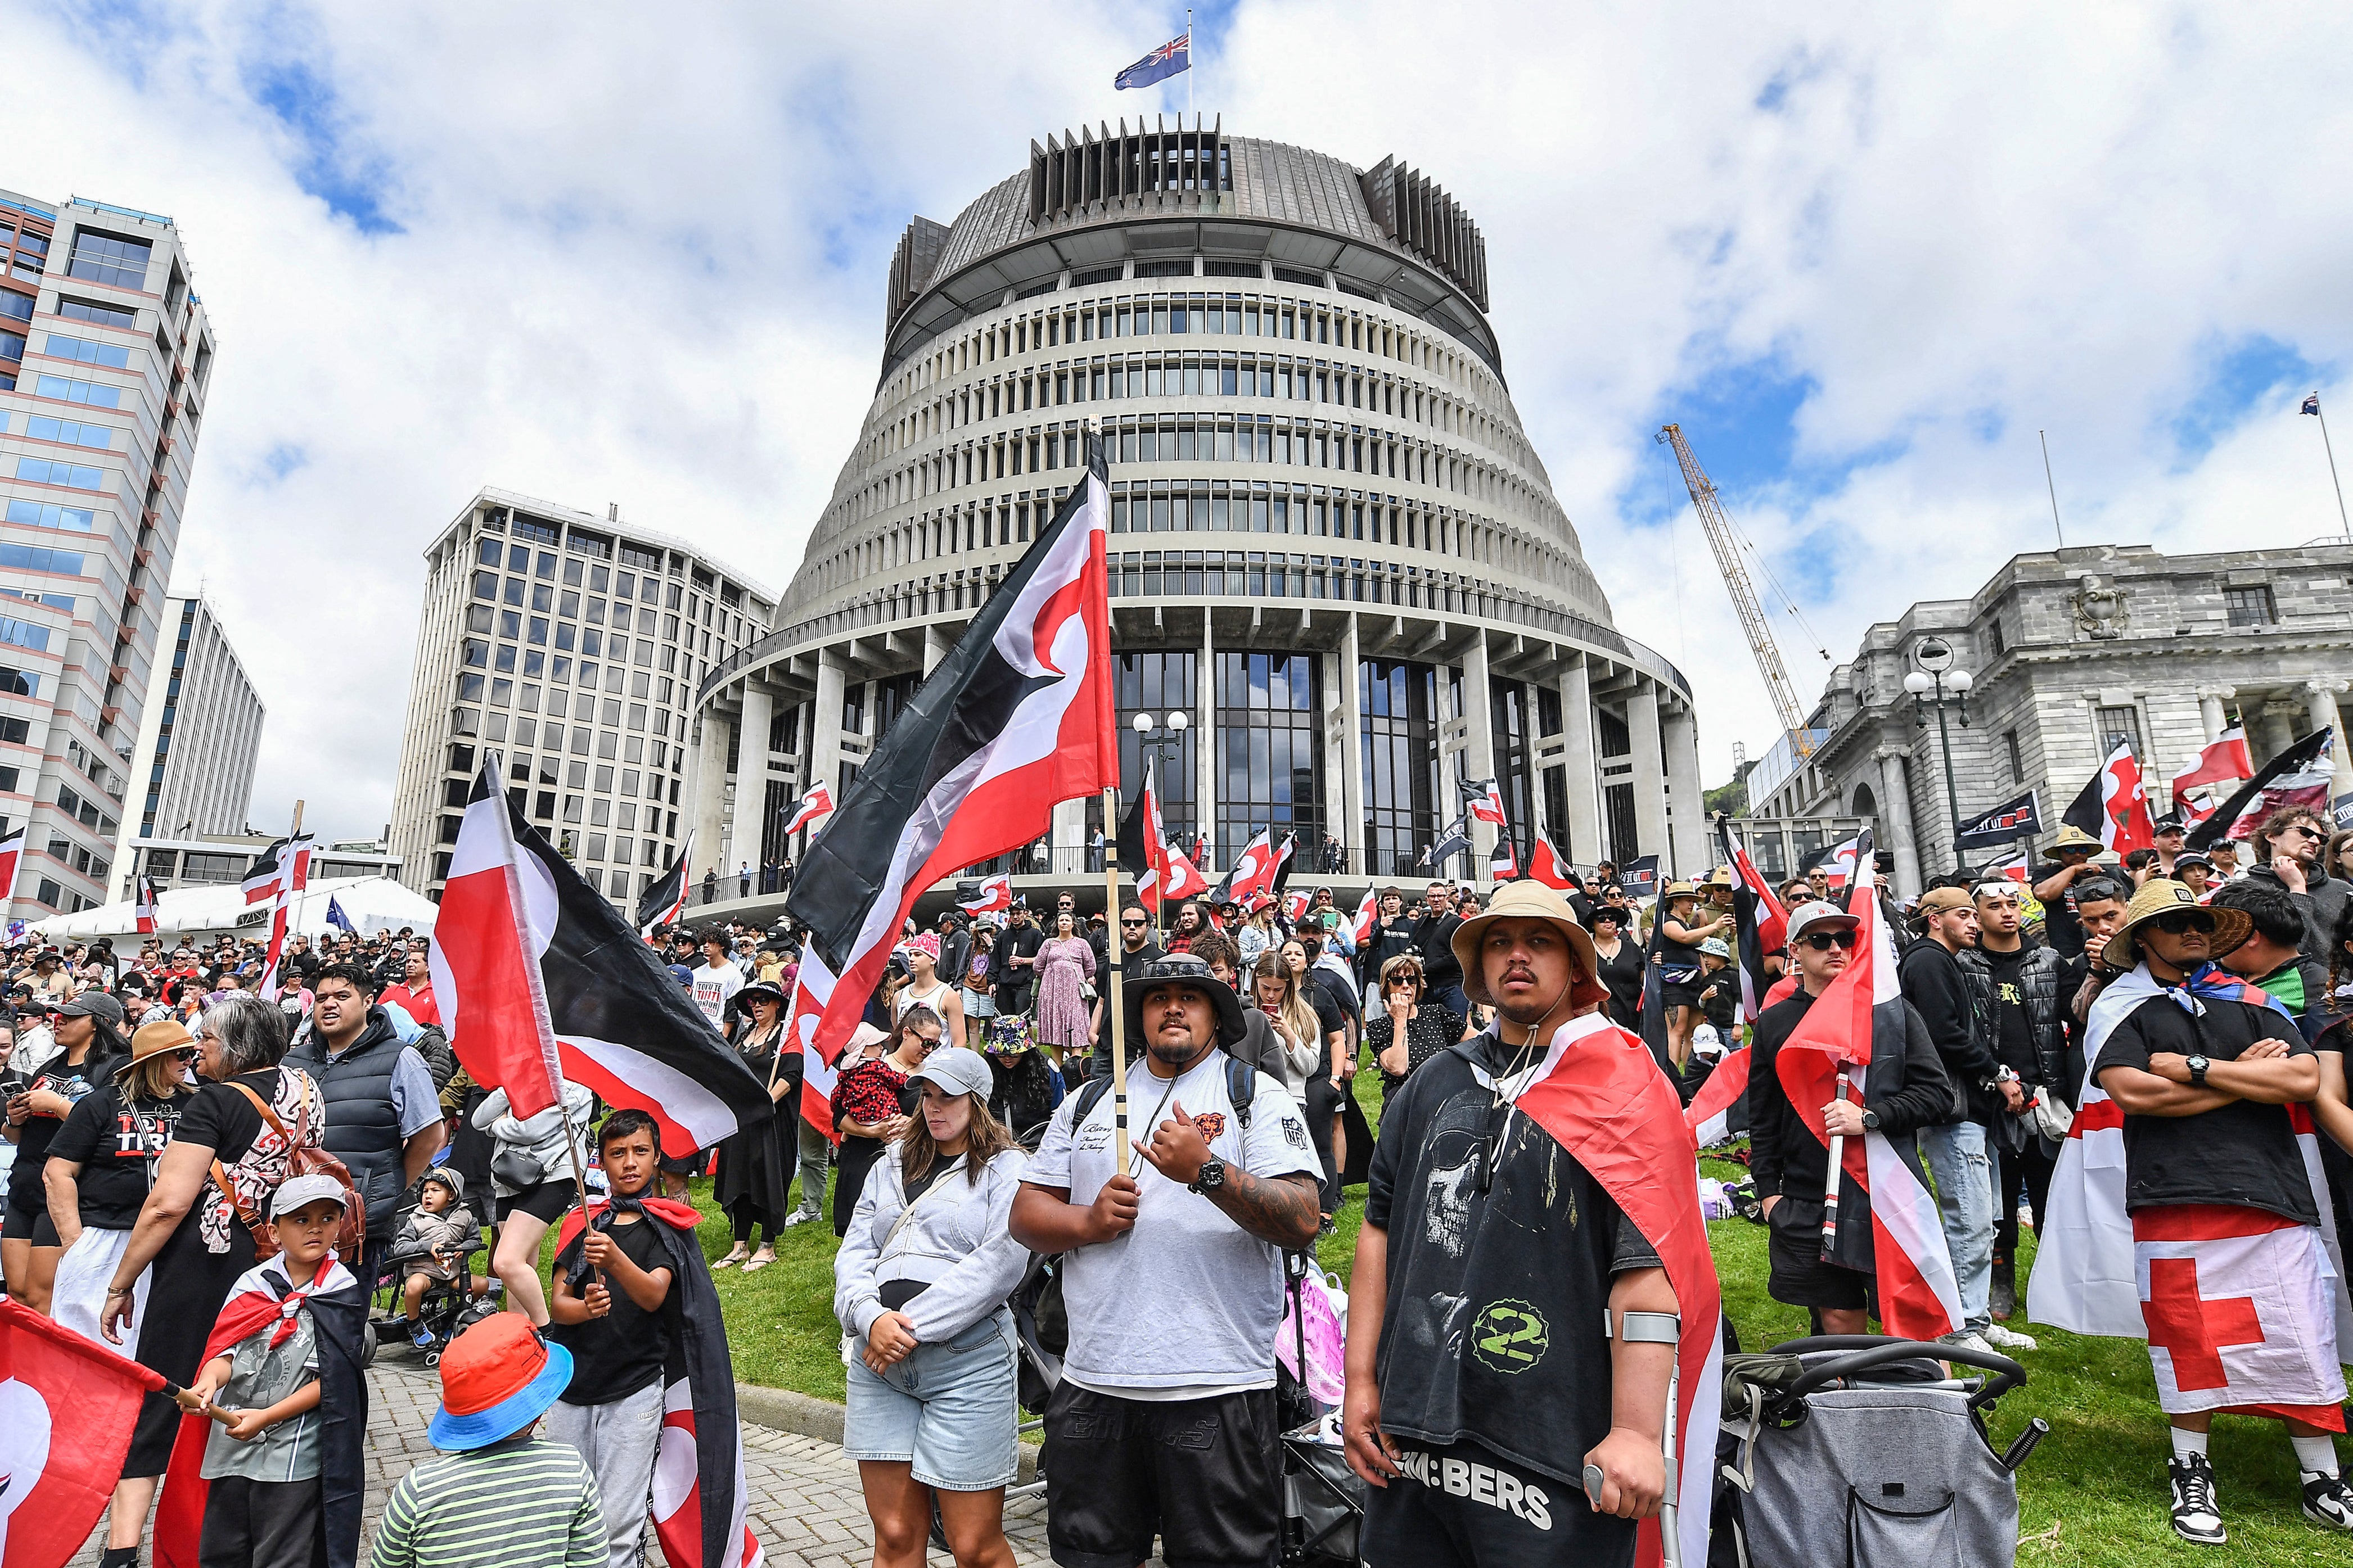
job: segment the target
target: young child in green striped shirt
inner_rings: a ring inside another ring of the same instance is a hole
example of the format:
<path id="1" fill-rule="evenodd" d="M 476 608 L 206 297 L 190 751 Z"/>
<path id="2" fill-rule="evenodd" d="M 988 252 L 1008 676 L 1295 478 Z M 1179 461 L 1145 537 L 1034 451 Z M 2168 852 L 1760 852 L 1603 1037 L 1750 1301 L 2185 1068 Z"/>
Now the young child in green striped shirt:
<path id="1" fill-rule="evenodd" d="M 565 1348 L 543 1342 L 521 1314 L 502 1313 L 471 1326 L 451 1341 L 439 1365 L 445 1395 L 427 1434 L 442 1456 L 417 1465 L 396 1484 L 377 1528 L 372 1560 L 376 1568 L 472 1568 L 495 1562 L 502 1568 L 601 1568 L 606 1562 L 607 1534 L 594 1478 L 575 1448 L 535 1435 L 541 1417 L 570 1382 L 574 1364 Z"/>

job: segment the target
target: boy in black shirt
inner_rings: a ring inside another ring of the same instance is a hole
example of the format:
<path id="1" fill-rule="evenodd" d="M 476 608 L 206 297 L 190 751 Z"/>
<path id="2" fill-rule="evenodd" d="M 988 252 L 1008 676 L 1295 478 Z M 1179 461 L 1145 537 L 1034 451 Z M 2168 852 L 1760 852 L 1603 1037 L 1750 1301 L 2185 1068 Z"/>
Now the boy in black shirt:
<path id="1" fill-rule="evenodd" d="M 599 1131 L 599 1153 L 614 1201 L 559 1252 L 550 1302 L 550 1339 L 565 1345 L 574 1359 L 573 1379 L 545 1416 L 547 1436 L 575 1447 L 596 1478 L 612 1568 L 634 1563 L 645 1524 L 663 1415 L 663 1372 L 670 1351 L 669 1301 L 674 1277 L 668 1247 L 644 1209 L 660 1160 L 657 1123 L 644 1111 L 623 1108 L 607 1115 Z"/>

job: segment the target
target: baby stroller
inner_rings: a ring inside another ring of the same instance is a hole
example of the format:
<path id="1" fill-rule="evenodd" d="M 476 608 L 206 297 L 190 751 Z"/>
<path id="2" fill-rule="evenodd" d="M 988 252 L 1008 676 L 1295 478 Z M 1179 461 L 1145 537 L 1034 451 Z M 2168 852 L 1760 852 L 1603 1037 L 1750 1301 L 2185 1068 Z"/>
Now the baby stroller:
<path id="1" fill-rule="evenodd" d="M 365 1347 L 369 1359 L 379 1343 L 400 1342 L 417 1350 L 426 1367 L 437 1367 L 448 1341 L 463 1329 L 500 1310 L 496 1283 L 479 1300 L 470 1291 L 475 1258 L 488 1252 L 479 1223 L 470 1221 L 454 1247 L 444 1251 L 442 1258 L 456 1278 L 428 1282 L 414 1318 L 404 1311 L 403 1291 L 407 1277 L 427 1255 L 424 1244 L 409 1233 L 409 1219 L 418 1207 L 427 1174 L 404 1195 L 392 1222 L 394 1240 L 373 1288 L 383 1299 L 384 1313 L 373 1319 Z"/>
<path id="2" fill-rule="evenodd" d="M 1817 1568 L 1823 1563 L 1874 1568 L 1919 1568 L 1927 1564 L 2010 1564 L 2016 1555 L 2019 1518 L 2015 1472 L 2050 1428 L 2037 1417 L 2005 1453 L 1995 1450 L 1984 1422 L 2000 1397 L 2027 1381 L 2019 1363 L 1993 1352 L 1870 1335 L 1814 1337 L 1784 1343 L 1765 1355 L 1727 1358 L 1713 1562 L 1757 1568 Z M 1992 1375 L 1947 1377 L 1941 1361 Z"/>

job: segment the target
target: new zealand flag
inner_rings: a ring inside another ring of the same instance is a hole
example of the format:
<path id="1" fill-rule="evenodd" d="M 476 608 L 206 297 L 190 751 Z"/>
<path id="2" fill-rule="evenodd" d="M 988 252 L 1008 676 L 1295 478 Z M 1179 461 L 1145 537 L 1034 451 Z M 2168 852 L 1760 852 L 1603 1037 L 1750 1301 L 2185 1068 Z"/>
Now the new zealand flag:
<path id="1" fill-rule="evenodd" d="M 1189 69 L 1189 29 L 1187 34 L 1165 43 L 1118 74 L 1114 81 L 1115 89 L 1142 89 Z"/>

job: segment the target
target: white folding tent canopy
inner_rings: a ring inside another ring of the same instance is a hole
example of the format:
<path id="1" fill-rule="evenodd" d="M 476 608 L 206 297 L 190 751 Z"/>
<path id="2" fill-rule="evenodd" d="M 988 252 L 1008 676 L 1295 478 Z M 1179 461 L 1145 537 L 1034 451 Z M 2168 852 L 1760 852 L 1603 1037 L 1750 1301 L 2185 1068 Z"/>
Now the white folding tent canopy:
<path id="1" fill-rule="evenodd" d="M 423 935 L 432 931 L 438 907 L 391 878 L 368 877 L 325 879 L 311 883 L 294 902 L 292 930 L 318 938 L 338 931 L 328 920 L 331 900 L 363 936 L 407 927 Z M 158 895 L 156 935 L 211 937 L 225 933 L 266 941 L 270 906 L 268 901 L 248 905 L 239 886 L 229 884 L 168 890 Z M 51 918 L 32 925 L 32 932 L 51 942 L 86 941 L 99 937 L 137 938 L 136 903 L 126 900 Z"/>

